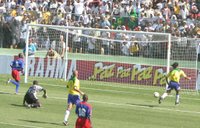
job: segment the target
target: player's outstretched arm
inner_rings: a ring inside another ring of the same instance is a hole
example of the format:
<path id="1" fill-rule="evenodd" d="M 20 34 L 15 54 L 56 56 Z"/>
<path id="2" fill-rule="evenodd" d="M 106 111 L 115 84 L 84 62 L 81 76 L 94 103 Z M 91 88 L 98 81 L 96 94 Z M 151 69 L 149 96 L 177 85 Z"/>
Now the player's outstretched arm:
<path id="1" fill-rule="evenodd" d="M 185 79 L 190 80 L 191 80 L 191 77 L 186 76 Z"/>
<path id="2" fill-rule="evenodd" d="M 74 89 L 74 90 L 78 92 L 82 95 L 84 95 L 84 94 L 81 90 L 76 88 L 75 86 Z"/>
<path id="3" fill-rule="evenodd" d="M 165 77 L 166 83 L 169 85 L 168 77 L 166 75 Z"/>
<path id="4" fill-rule="evenodd" d="M 44 95 L 43 93 L 43 98 L 47 98 L 48 96 L 47 97 L 47 93 L 46 89 L 43 89 Z"/>

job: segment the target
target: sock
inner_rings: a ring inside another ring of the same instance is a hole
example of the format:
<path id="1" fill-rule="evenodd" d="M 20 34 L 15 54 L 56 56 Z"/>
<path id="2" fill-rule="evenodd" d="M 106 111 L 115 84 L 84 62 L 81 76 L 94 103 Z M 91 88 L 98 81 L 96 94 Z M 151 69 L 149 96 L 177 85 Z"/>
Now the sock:
<path id="1" fill-rule="evenodd" d="M 167 93 L 163 93 L 163 96 L 162 94 L 161 99 L 165 99 L 168 95 Z"/>
<path id="2" fill-rule="evenodd" d="M 179 100 L 180 96 L 178 95 L 176 95 L 176 103 L 179 103 Z"/>
<path id="3" fill-rule="evenodd" d="M 68 110 L 66 110 L 64 118 L 64 121 L 67 122 L 70 114 L 70 111 Z"/>
<path id="4" fill-rule="evenodd" d="M 14 80 L 10 80 L 11 83 L 15 85 L 16 85 L 16 87 L 15 92 L 18 93 L 19 87 L 20 86 L 19 82 L 18 82 Z"/>

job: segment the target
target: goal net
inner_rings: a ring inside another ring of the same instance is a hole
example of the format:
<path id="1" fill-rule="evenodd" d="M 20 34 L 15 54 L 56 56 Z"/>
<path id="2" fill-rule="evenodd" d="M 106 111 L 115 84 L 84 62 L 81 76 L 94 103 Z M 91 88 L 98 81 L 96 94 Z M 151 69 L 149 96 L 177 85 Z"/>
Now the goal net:
<path id="1" fill-rule="evenodd" d="M 171 42 L 171 52 L 170 61 L 173 62 L 178 62 L 181 68 L 182 69 L 183 69 L 186 74 L 192 78 L 190 81 L 189 81 L 185 79 L 181 79 L 181 88 L 185 89 L 186 90 L 196 90 L 200 89 L 198 86 L 198 54 L 199 50 L 198 49 L 200 41 L 200 39 L 191 38 L 181 37 L 183 38 L 178 37 L 180 38 L 176 38 L 176 40 Z"/>
<path id="2" fill-rule="evenodd" d="M 156 87 L 166 87 L 166 82 L 164 76 L 170 70 L 170 66 L 173 62 L 177 62 L 180 64 L 180 68 L 184 70 L 186 74 L 192 77 L 192 81 L 181 80 L 182 88 L 188 90 L 197 90 L 197 43 L 195 39 L 180 38 L 176 38 L 166 33 L 159 33 L 136 31 L 127 31 L 120 28 L 117 30 L 113 30 L 106 27 L 103 29 L 66 26 L 38 25 L 31 25 L 29 24 L 26 41 L 27 43 L 26 47 L 28 48 L 28 43 L 30 38 L 34 38 L 38 48 L 34 57 L 29 57 L 27 53 L 25 82 L 27 82 L 29 76 L 45 77 L 60 78 L 65 80 L 69 79 L 74 69 L 79 70 L 79 79 L 82 80 L 88 84 L 93 84 L 121 86 L 135 86 L 139 88 Z M 45 56 L 50 49 L 56 51 L 56 57 L 52 54 L 53 57 Z M 63 54 L 63 43 L 65 46 L 65 51 Z"/>

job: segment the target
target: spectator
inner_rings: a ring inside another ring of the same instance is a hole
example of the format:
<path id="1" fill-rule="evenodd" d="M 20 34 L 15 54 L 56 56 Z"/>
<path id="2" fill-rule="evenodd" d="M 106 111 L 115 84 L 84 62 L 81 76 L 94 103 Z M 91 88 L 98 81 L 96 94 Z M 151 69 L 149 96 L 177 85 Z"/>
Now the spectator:
<path id="1" fill-rule="evenodd" d="M 73 1 L 69 0 L 64 1 L 50 0 L 52 1 L 46 0 L 39 2 L 35 0 L 27 0 L 22 2 L 13 0 L 6 1 L 0 0 L 0 14 L 3 15 L 1 19 L 2 23 L 2 37 L 3 47 L 9 47 L 13 44 L 17 44 L 20 43 L 19 47 L 23 47 L 25 38 L 26 28 L 26 23 L 38 24 L 36 23 L 45 24 L 66 25 L 73 26 L 77 26 L 77 20 L 79 23 L 79 27 L 83 25 L 85 27 L 94 27 L 105 28 L 106 25 L 110 28 L 115 29 L 130 30 L 134 30 L 137 31 L 140 25 L 140 31 L 157 32 L 170 32 L 173 36 L 180 37 L 188 37 L 195 38 L 199 37 L 196 29 L 199 23 L 200 14 L 199 11 L 199 5 L 197 0 L 188 1 L 180 0 L 161 0 L 153 1 L 147 0 L 109 1 L 85 2 L 82 0 L 77 0 Z M 89 48 L 91 53 L 101 53 L 101 44 L 104 42 L 98 39 L 93 39 L 83 38 L 79 35 L 80 36 L 73 36 L 74 42 L 79 42 L 78 40 L 83 41 L 84 45 L 80 44 L 79 51 L 74 50 L 77 52 L 87 52 L 84 48 Z M 39 31 L 37 27 L 33 27 L 30 34 L 37 39 L 35 42 L 38 42 L 38 40 L 42 40 L 41 42 L 47 41 L 48 43 L 47 49 L 49 49 L 50 42 L 54 41 L 55 47 L 58 42 L 56 35 L 53 40 L 49 32 L 44 32 L 43 39 L 41 37 L 37 37 Z M 121 45 L 123 44 L 117 41 L 113 41 L 111 46 L 112 46 L 112 54 L 121 54 Z M 110 34 L 112 35 L 112 39 L 122 40 L 122 34 L 118 33 Z M 69 46 L 71 50 L 72 45 L 77 46 L 77 45 L 72 43 L 70 32 L 69 37 Z M 102 34 L 97 31 L 94 35 L 98 37 Z M 130 26 L 130 22 L 135 22 L 134 26 Z M 91 39 L 93 44 L 88 44 Z M 104 48 L 104 52 L 106 52 L 105 47 Z M 144 40 L 140 34 L 142 40 Z M 45 38 L 49 36 L 49 39 Z M 131 39 L 127 39 L 128 42 Z M 19 30 L 21 32 L 19 35 Z M 95 49 L 92 47 L 95 46 Z M 184 23 L 181 21 L 185 21 Z M 75 41 L 75 37 L 77 40 Z"/>
<path id="2" fill-rule="evenodd" d="M 122 55 L 128 56 L 130 54 L 129 51 L 129 46 L 130 46 L 128 42 L 128 36 L 124 35 L 123 36 L 123 40 L 124 40 L 121 44 L 121 49 Z"/>
<path id="3" fill-rule="evenodd" d="M 62 35 L 60 35 L 60 39 L 58 43 L 56 43 L 56 52 L 61 56 L 59 57 L 64 58 L 66 51 L 66 46 L 64 40 L 64 36 Z"/>
<path id="4" fill-rule="evenodd" d="M 36 48 L 34 44 L 33 43 L 33 39 L 31 38 L 29 39 L 28 52 L 28 56 L 30 57 L 34 57 L 35 56 Z M 26 45 L 23 51 L 23 54 L 26 55 Z"/>
<path id="5" fill-rule="evenodd" d="M 101 9 L 101 14 L 104 15 L 105 15 L 106 11 L 109 10 L 109 7 L 106 1 L 103 1 L 102 5 L 100 9 Z"/>
<path id="6" fill-rule="evenodd" d="M 109 55 L 110 53 L 110 41 L 108 40 L 102 40 L 102 48 L 104 49 L 102 49 L 105 55 Z M 110 39 L 110 32 L 107 32 L 105 31 L 101 33 L 101 37 L 105 39 Z M 107 26 L 105 26 L 105 29 L 109 29 L 109 27 Z"/>
<path id="7" fill-rule="evenodd" d="M 139 44 L 137 43 L 139 42 L 131 42 L 129 49 L 131 57 L 132 56 L 139 56 L 140 48 Z"/>
<path id="8" fill-rule="evenodd" d="M 82 17 L 83 19 L 83 25 L 86 27 L 90 22 L 90 18 L 88 14 L 87 14 L 85 10 Z"/>
<path id="9" fill-rule="evenodd" d="M 84 9 L 84 3 L 79 0 L 75 1 L 77 0 L 74 0 L 74 5 L 73 3 L 74 7 L 74 12 L 71 13 L 74 13 L 75 19 L 76 22 L 79 18 L 81 14 L 82 16 Z"/>
<path id="10" fill-rule="evenodd" d="M 87 53 L 88 51 L 88 44 L 90 41 L 90 39 L 84 36 L 81 37 L 82 47 L 82 53 Z M 88 35 L 89 36 L 91 32 L 88 30 L 83 30 L 82 33 L 83 34 L 87 36 Z"/>
<path id="11" fill-rule="evenodd" d="M 61 58 L 60 57 L 60 56 L 56 51 L 51 48 L 49 48 L 48 52 L 47 50 L 46 58 L 57 59 Z"/>
<path id="12" fill-rule="evenodd" d="M 199 12 L 198 8 L 197 7 L 196 3 L 192 3 L 191 11 L 192 17 L 193 19 L 197 19 Z"/>
<path id="13" fill-rule="evenodd" d="M 82 30 L 74 30 L 73 41 L 73 52 L 76 53 L 81 53 L 82 51 L 82 44 L 80 36 L 82 34 Z M 77 21 L 75 25 L 77 27 L 79 27 L 79 23 Z"/>
<path id="14" fill-rule="evenodd" d="M 105 28 L 106 26 L 110 27 L 111 24 L 110 23 L 108 20 L 108 19 L 105 18 L 105 16 L 102 16 L 102 22 L 100 24 L 102 28 Z"/>
<path id="15" fill-rule="evenodd" d="M 115 17 L 119 17 L 120 15 L 120 9 L 118 5 L 115 5 L 112 12 L 112 16 Z"/>
<path id="16" fill-rule="evenodd" d="M 175 1 L 175 4 L 173 8 L 174 10 L 174 14 L 177 16 L 175 17 L 180 17 L 180 6 L 179 6 L 177 1 Z"/>
<path id="17" fill-rule="evenodd" d="M 163 15 L 166 20 L 169 20 L 171 16 L 171 11 L 167 3 L 165 3 L 165 7 L 163 9 Z"/>
<path id="18" fill-rule="evenodd" d="M 19 48 L 24 48 L 25 46 L 26 32 L 27 22 L 25 21 L 21 21 L 21 29 L 18 31 L 20 31 L 20 35 Z"/>
<path id="19" fill-rule="evenodd" d="M 95 53 L 95 45 L 96 39 L 92 38 L 88 38 L 90 39 L 87 39 L 88 49 L 88 53 Z M 95 33 L 91 32 L 89 33 L 88 34 L 88 35 L 93 36 L 95 35 L 93 34 Z M 89 32 L 89 31 L 88 30 L 88 32 Z"/>
<path id="20" fill-rule="evenodd" d="M 67 2 L 65 8 L 64 8 L 66 12 L 66 17 L 69 17 L 71 20 L 72 15 L 73 7 L 71 0 L 67 0 Z"/>

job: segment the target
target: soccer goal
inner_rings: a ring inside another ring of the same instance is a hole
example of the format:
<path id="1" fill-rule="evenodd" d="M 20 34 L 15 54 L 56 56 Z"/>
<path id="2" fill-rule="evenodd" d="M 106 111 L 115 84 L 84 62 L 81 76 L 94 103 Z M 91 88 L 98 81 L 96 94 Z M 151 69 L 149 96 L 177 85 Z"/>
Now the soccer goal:
<path id="1" fill-rule="evenodd" d="M 93 83 L 103 85 L 111 85 L 125 87 L 133 87 L 135 86 L 139 88 L 158 87 L 166 87 L 166 82 L 163 76 L 170 71 L 170 66 L 173 62 L 177 62 L 180 64 L 180 68 L 184 70 L 186 74 L 192 77 L 192 81 L 181 80 L 182 89 L 194 91 L 198 89 L 197 82 L 197 54 L 197 39 L 178 38 L 174 37 L 167 33 L 160 33 L 137 31 L 125 31 L 120 29 L 116 30 L 106 28 L 102 29 L 66 26 L 42 25 L 34 25 L 28 24 L 28 28 L 26 42 L 26 47 L 28 50 L 29 39 L 34 38 L 38 48 L 35 57 L 30 57 L 26 53 L 26 67 L 25 82 L 28 82 L 28 76 L 47 77 L 57 78 L 66 80 L 70 78 L 73 69 L 79 70 L 79 79 L 84 81 L 89 84 Z M 47 51 L 51 48 L 57 52 L 59 57 L 55 58 L 46 56 Z M 61 57 L 61 54 L 59 50 L 61 47 L 60 42 L 64 42 L 66 51 L 64 56 Z"/>

